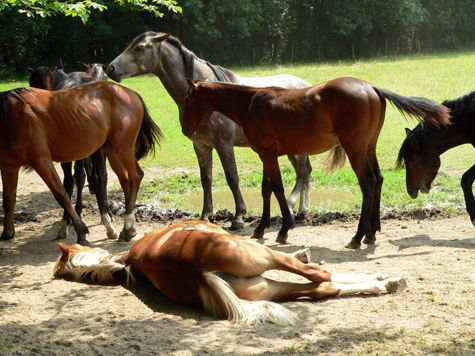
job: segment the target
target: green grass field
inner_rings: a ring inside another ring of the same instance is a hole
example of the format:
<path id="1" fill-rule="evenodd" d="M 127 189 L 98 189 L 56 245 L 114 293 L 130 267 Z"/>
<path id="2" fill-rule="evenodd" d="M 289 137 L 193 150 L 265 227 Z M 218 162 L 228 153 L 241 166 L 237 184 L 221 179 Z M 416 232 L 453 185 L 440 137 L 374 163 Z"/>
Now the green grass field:
<path id="1" fill-rule="evenodd" d="M 262 76 L 286 73 L 295 75 L 316 84 L 341 76 L 352 76 L 360 78 L 404 96 L 423 96 L 440 102 L 446 99 L 458 97 L 473 89 L 473 79 L 475 75 L 475 52 L 397 57 L 362 61 L 347 61 L 266 67 L 230 68 L 242 76 Z M 166 140 L 153 158 L 149 157 L 140 163 L 144 166 L 156 166 L 178 173 L 167 175 L 142 187 L 141 200 L 158 200 L 170 206 L 200 211 L 201 207 L 191 206 L 187 194 L 201 194 L 197 161 L 190 140 L 183 136 L 178 119 L 178 109 L 158 79 L 153 74 L 126 80 L 120 83 L 139 92 L 148 106 L 152 116 L 163 130 Z M 421 207 L 436 207 L 446 212 L 456 214 L 464 211 L 463 197 L 459 182 L 461 174 L 474 163 L 475 154 L 471 145 L 464 145 L 449 151 L 442 156 L 441 172 L 435 181 L 430 195 L 411 200 L 405 190 L 405 171 L 394 171 L 395 159 L 405 135 L 404 127 L 414 127 L 417 122 L 407 122 L 392 106 L 388 106 L 385 123 L 378 144 L 378 156 L 385 180 L 383 185 L 382 206 L 389 209 L 411 209 Z M 355 176 L 348 164 L 342 170 L 331 175 L 321 172 L 321 162 L 323 155 L 310 157 L 314 170 L 312 174 L 312 187 L 332 191 L 344 192 L 344 198 L 328 199 L 313 206 L 314 211 L 360 211 L 361 195 Z M 249 148 L 235 148 L 242 186 L 252 188 L 260 197 L 261 162 L 255 153 Z M 228 190 L 219 160 L 214 154 L 214 190 L 219 191 Z M 286 185 L 290 189 L 296 179 L 287 159 L 283 156 L 280 160 Z M 0 82 L 0 91 L 28 85 L 26 80 Z M 234 203 L 223 203 L 218 200 L 215 204 L 215 210 L 221 208 L 234 209 Z M 251 213 L 260 213 L 260 208 L 250 208 Z M 184 179 L 181 170 L 188 172 Z M 274 204 L 274 212 L 278 213 L 278 207 Z"/>

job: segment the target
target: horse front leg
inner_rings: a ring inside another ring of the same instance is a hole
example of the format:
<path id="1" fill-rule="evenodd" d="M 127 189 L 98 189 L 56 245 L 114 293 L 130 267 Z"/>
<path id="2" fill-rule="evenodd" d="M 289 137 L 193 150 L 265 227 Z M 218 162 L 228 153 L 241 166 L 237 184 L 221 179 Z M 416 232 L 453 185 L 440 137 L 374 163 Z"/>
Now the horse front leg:
<path id="1" fill-rule="evenodd" d="M 252 237 L 250 238 L 259 239 L 263 238 L 265 229 L 270 227 L 271 216 L 270 215 L 270 201 L 272 193 L 272 186 L 270 180 L 266 176 L 264 171 L 263 178 L 261 188 L 261 193 L 263 201 L 263 209 L 260 221 L 258 225 L 254 231 Z"/>
<path id="2" fill-rule="evenodd" d="M 13 239 L 15 234 L 14 223 L 14 209 L 16 201 L 16 196 L 18 179 L 19 169 L 18 167 L 13 167 L 6 165 L 2 164 L 0 167 L 2 180 L 3 192 L 4 223 L 4 228 L 0 240 L 8 240 Z"/>
<path id="3" fill-rule="evenodd" d="M 375 189 L 377 182 L 376 178 L 368 161 L 365 155 L 361 155 L 357 156 L 349 155 L 350 162 L 358 178 L 359 184 L 362 191 L 363 199 L 360 218 L 357 231 L 355 235 L 345 247 L 352 249 L 356 249 L 360 248 L 362 239 L 366 234 L 370 234 L 372 230 L 372 218 Z"/>
<path id="4" fill-rule="evenodd" d="M 288 205 L 290 210 L 294 210 L 299 192 L 300 194 L 300 199 L 299 204 L 298 215 L 305 216 L 308 212 L 310 208 L 310 177 L 312 169 L 308 156 L 288 155 L 288 158 L 292 165 L 296 173 L 296 182 L 292 191 L 287 200 Z"/>
<path id="5" fill-rule="evenodd" d="M 227 142 L 225 143 L 222 142 L 215 147 L 220 158 L 225 174 L 228 185 L 232 192 L 235 203 L 235 215 L 232 221 L 230 229 L 233 230 L 241 230 L 244 226 L 243 218 L 246 212 L 246 207 L 239 186 L 239 178 L 235 158 L 233 145 Z"/>
<path id="6" fill-rule="evenodd" d="M 205 221 L 209 221 L 209 217 L 213 212 L 212 189 L 212 148 L 195 142 L 193 142 L 193 146 L 198 160 L 200 171 L 200 176 L 203 192 L 203 206 L 201 215 L 200 219 Z"/>
<path id="7" fill-rule="evenodd" d="M 89 232 L 87 227 L 76 212 L 71 203 L 69 195 L 63 186 L 59 177 L 50 158 L 42 157 L 34 160 L 34 161 L 31 165 L 47 185 L 60 205 L 69 215 L 72 220 L 73 225 L 77 234 L 77 243 L 83 245 L 89 246 L 90 244 L 86 239 L 86 234 Z"/>
<path id="8" fill-rule="evenodd" d="M 475 201 L 472 189 L 473 183 L 475 180 L 475 164 L 471 168 L 462 175 L 461 184 L 463 191 L 466 205 L 466 209 L 470 217 L 472 223 L 475 227 Z"/>

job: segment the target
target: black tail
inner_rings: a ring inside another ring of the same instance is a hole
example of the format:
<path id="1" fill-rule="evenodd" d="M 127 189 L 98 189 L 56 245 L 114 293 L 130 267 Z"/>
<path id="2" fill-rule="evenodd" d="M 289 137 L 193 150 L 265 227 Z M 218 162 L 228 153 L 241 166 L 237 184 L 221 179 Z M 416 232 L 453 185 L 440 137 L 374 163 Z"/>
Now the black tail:
<path id="1" fill-rule="evenodd" d="M 373 87 L 380 97 L 383 97 L 390 101 L 399 111 L 405 117 L 407 113 L 411 117 L 420 121 L 436 127 L 447 126 L 450 122 L 450 111 L 444 106 L 436 102 L 426 98 L 418 97 L 407 97 L 401 96 L 385 89 L 374 86 Z"/>
<path id="2" fill-rule="evenodd" d="M 137 160 L 139 160 L 147 155 L 150 151 L 155 152 L 155 146 L 156 142 L 160 147 L 161 140 L 164 138 L 162 132 L 158 126 L 155 123 L 149 114 L 148 110 L 143 100 L 139 94 L 139 97 L 143 105 L 144 109 L 144 113 L 142 123 L 137 139 L 135 147 L 136 155 Z"/>

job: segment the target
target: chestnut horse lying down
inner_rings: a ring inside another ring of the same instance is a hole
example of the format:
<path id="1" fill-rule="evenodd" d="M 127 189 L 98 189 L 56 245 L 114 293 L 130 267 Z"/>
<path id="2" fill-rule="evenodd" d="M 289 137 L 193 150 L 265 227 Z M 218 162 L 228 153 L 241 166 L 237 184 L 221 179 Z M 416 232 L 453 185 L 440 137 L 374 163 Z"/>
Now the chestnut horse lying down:
<path id="1" fill-rule="evenodd" d="M 75 244 L 70 246 L 57 242 L 62 252 L 54 268 L 54 276 L 80 281 L 86 281 L 100 283 L 117 283 L 135 281 L 134 276 L 145 276 L 165 295 L 176 302 L 187 305 L 201 305 L 212 314 L 237 322 L 251 324 L 257 322 L 269 321 L 280 324 L 293 324 L 297 317 L 285 308 L 271 301 L 294 299 L 301 297 L 308 297 L 316 299 L 359 293 L 376 294 L 395 291 L 405 286 L 405 280 L 401 278 L 390 278 L 382 274 L 349 274 L 331 273 L 315 265 L 309 263 L 309 249 L 300 250 L 292 254 L 275 251 L 251 239 L 231 234 L 217 226 L 203 221 L 186 221 L 161 230 L 150 232 L 134 244 L 129 251 L 113 254 L 99 248 L 92 248 Z M 261 276 L 264 272 L 272 269 L 281 270 L 300 275 L 311 281 L 310 283 L 292 283 L 275 281 Z"/>

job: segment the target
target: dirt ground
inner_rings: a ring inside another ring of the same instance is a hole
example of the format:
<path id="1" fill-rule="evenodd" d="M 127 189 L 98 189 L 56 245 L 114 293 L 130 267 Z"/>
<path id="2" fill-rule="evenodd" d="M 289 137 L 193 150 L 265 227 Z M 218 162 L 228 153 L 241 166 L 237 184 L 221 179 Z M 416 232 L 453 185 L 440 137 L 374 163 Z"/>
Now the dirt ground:
<path id="1" fill-rule="evenodd" d="M 59 252 L 54 240 L 62 214 L 51 194 L 35 173 L 21 173 L 16 210 L 16 239 L 0 244 L 0 355 L 197 355 L 350 354 L 475 354 L 475 265 L 473 254 L 475 247 L 475 229 L 465 215 L 449 219 L 435 218 L 419 220 L 393 219 L 383 220 L 376 247 L 353 251 L 343 248 L 356 230 L 357 221 L 337 221 L 323 225 L 299 224 L 289 233 L 289 245 L 279 246 L 274 243 L 278 225 L 273 226 L 266 235 L 265 244 L 280 250 L 291 252 L 303 247 L 310 247 L 313 261 L 325 261 L 324 268 L 337 272 L 382 272 L 407 278 L 408 287 L 399 293 L 374 296 L 355 296 L 318 301 L 304 300 L 286 302 L 285 306 L 297 313 L 300 319 L 297 325 L 282 327 L 271 324 L 251 326 L 238 326 L 205 314 L 201 310 L 175 305 L 148 284 L 141 284 L 128 289 L 122 286 L 100 286 L 76 283 L 52 278 L 52 269 Z M 89 240 L 96 246 L 115 252 L 126 250 L 131 244 L 107 240 L 93 199 L 86 193 L 87 207 L 84 212 L 84 219 L 90 230 Z M 138 221 L 138 238 L 147 232 L 174 222 Z M 268 276 L 285 280 L 304 281 L 283 272 L 272 272 Z M 249 223 L 241 234 L 249 236 L 254 226 Z M 119 216 L 114 224 L 121 228 L 122 220 Z M 72 244 L 76 238 L 70 237 L 65 241 Z"/>

